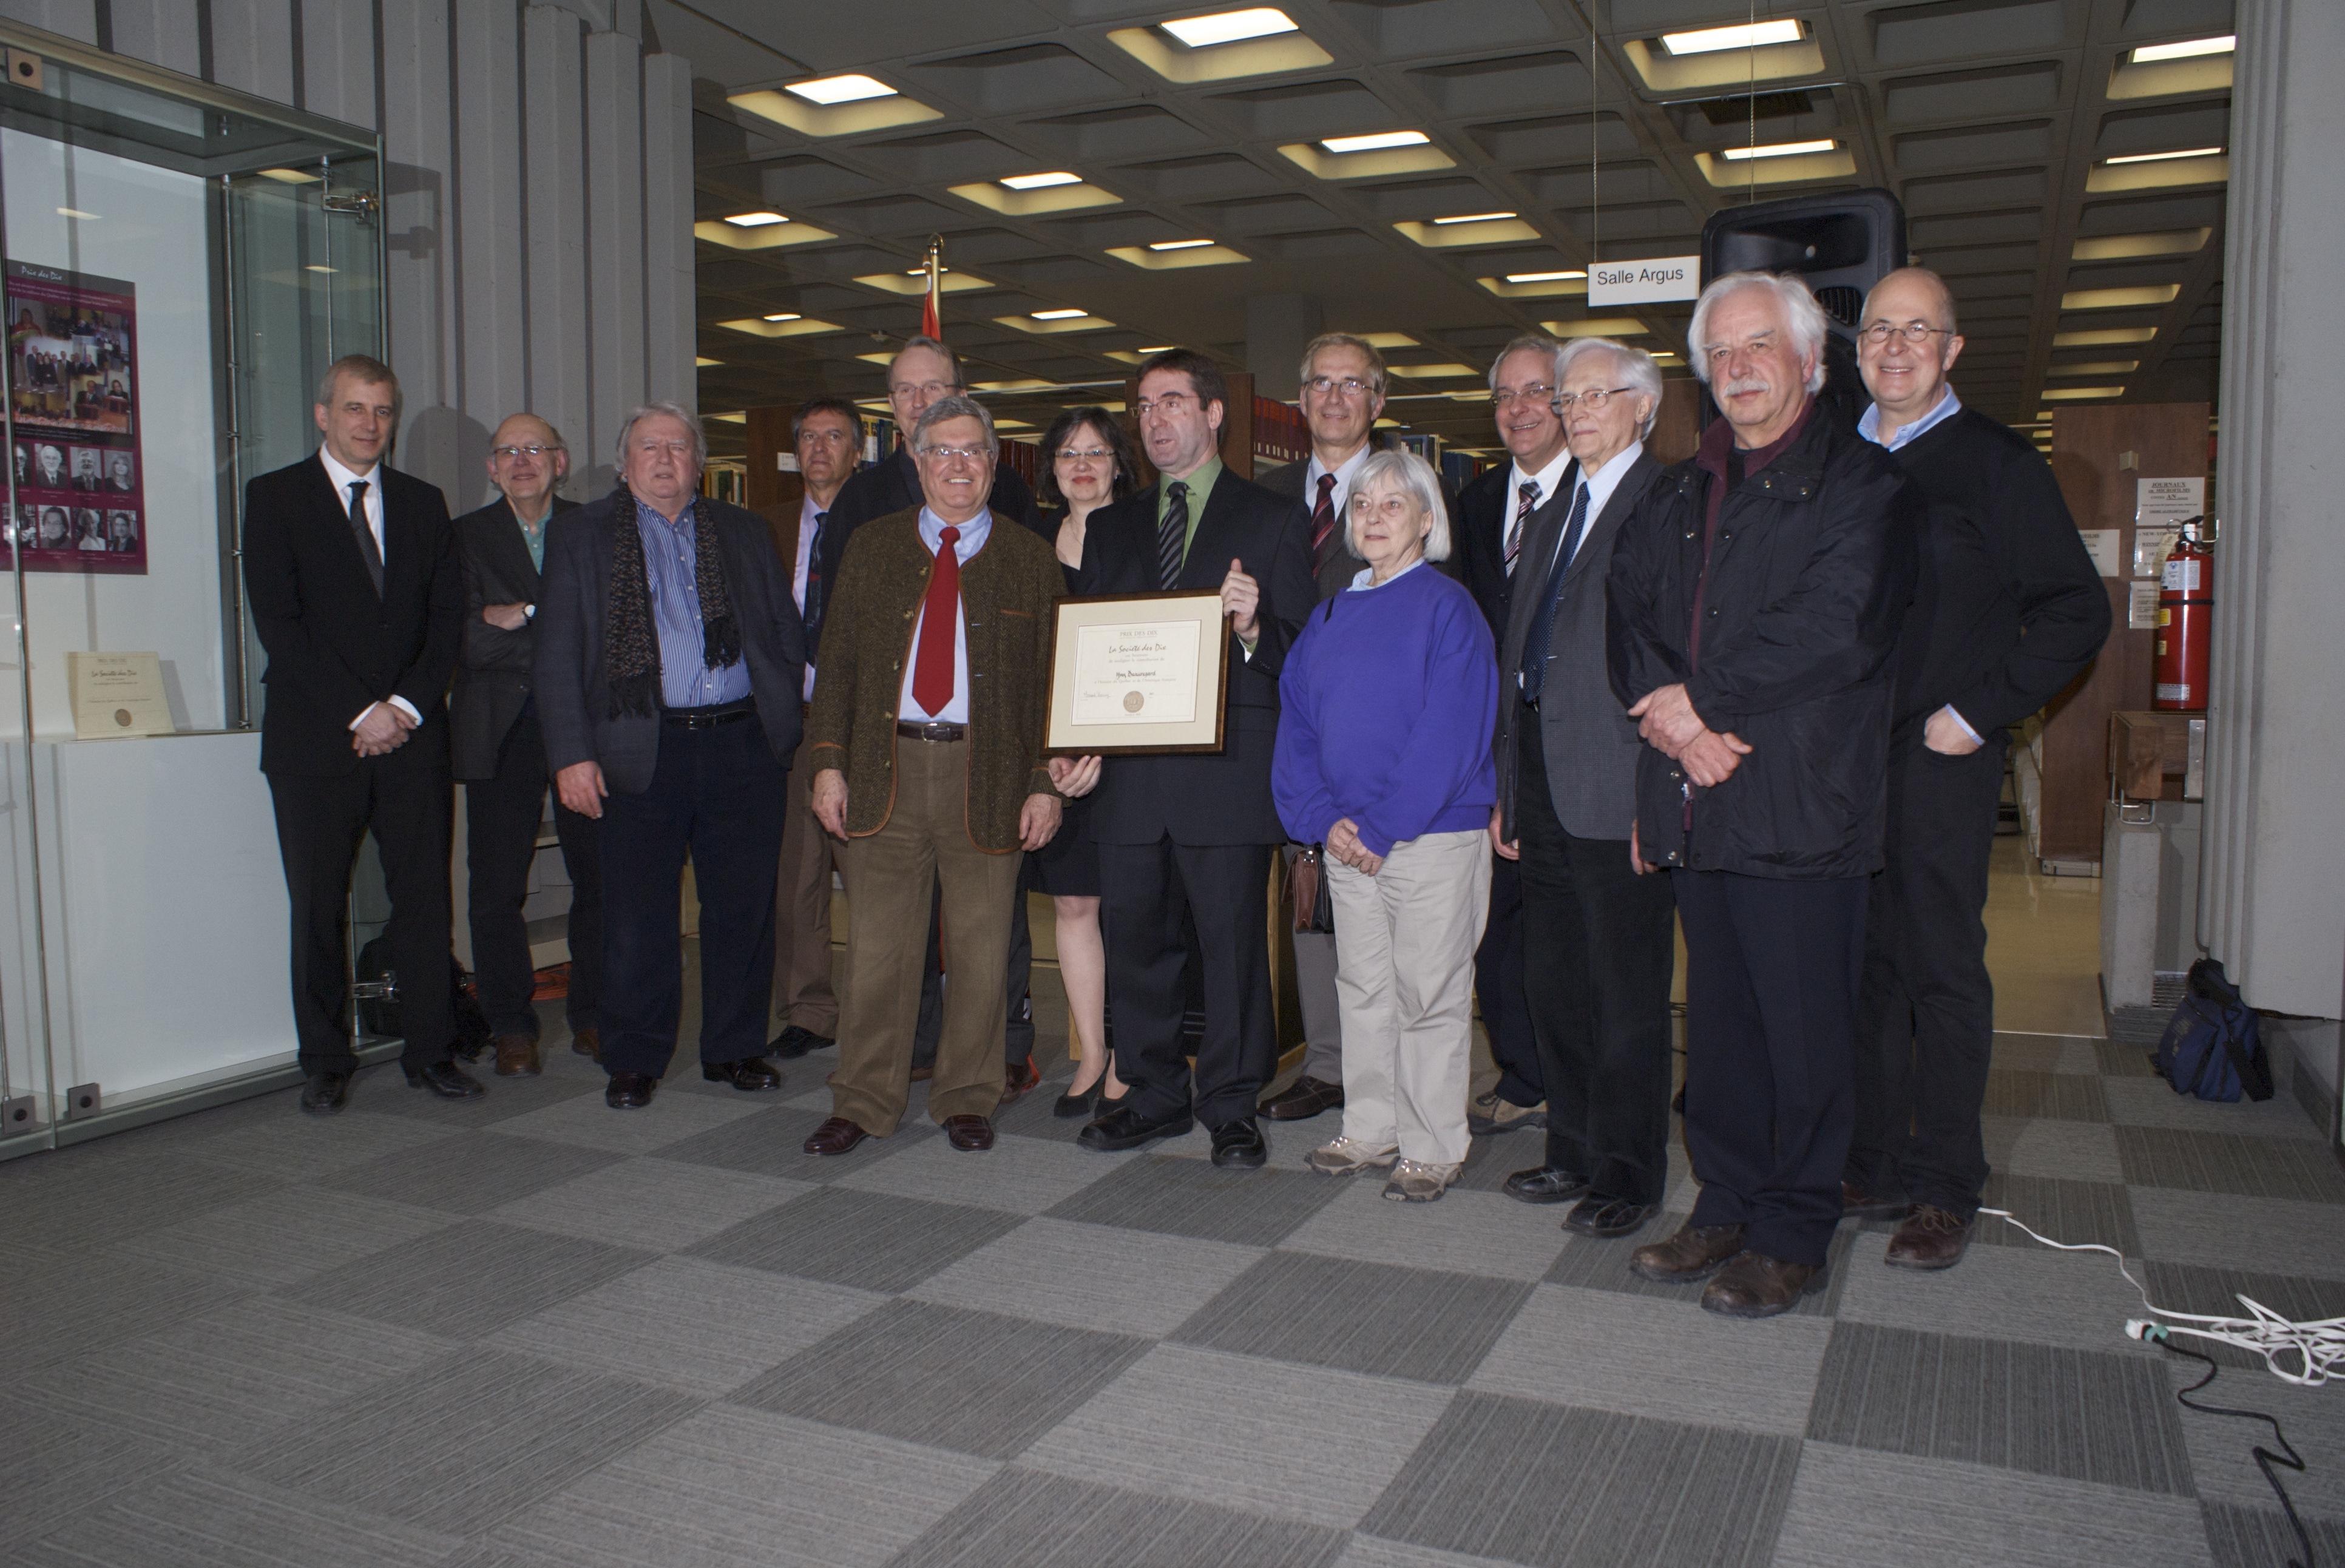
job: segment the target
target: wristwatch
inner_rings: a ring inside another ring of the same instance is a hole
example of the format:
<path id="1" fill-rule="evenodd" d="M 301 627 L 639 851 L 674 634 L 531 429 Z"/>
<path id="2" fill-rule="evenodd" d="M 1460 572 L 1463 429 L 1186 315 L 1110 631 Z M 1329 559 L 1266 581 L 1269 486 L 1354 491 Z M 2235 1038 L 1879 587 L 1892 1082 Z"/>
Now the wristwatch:
<path id="1" fill-rule="evenodd" d="M 523 607 L 525 620 L 533 620 L 536 606 L 533 603 L 525 603 Z"/>

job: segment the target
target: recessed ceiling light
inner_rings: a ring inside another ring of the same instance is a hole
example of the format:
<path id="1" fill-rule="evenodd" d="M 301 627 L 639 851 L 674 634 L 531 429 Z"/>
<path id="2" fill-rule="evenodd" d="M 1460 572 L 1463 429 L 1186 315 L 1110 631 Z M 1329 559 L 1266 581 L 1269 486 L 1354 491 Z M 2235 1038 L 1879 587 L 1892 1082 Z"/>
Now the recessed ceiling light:
<path id="1" fill-rule="evenodd" d="M 918 267 L 905 270 L 906 277 L 926 278 L 928 270 L 926 267 Z M 953 271 L 951 268 L 940 264 L 937 269 L 941 277 Z"/>
<path id="2" fill-rule="evenodd" d="M 2055 333 L 2054 349 L 2114 346 L 2150 342 L 2157 337 L 2157 329 L 2148 327 L 2084 329 Z"/>
<path id="3" fill-rule="evenodd" d="M 1561 269 L 1558 270 L 1509 274 L 1504 275 L 1504 281 L 1512 284 L 1528 284 L 1584 278 L 1587 275 L 1583 269 Z"/>
<path id="4" fill-rule="evenodd" d="M 2236 46 L 2236 36 L 2228 35 L 2158 45 L 2137 46 L 2130 51 L 2130 58 L 2133 64 L 2146 64 L 2233 53 Z"/>
<path id="5" fill-rule="evenodd" d="M 1477 223 L 1500 221 L 1515 218 L 1518 216 L 1516 212 L 1508 210 L 1488 212 L 1437 217 L 1431 220 L 1436 227 Z"/>
<path id="6" fill-rule="evenodd" d="M 98 220 L 101 215 L 89 211 L 66 207 L 60 207 L 56 209 L 56 215 L 77 220 Z"/>
<path id="7" fill-rule="evenodd" d="M 2039 396 L 2046 400 L 2084 400 L 2121 397 L 2127 389 L 2121 385 L 2097 386 L 2046 389 Z"/>
<path id="8" fill-rule="evenodd" d="M 1808 140 L 1752 146 L 1732 147 L 1722 149 L 1721 156 L 1728 161 L 1742 161 L 1835 151 L 1837 144 L 1832 137 Z"/>
<path id="9" fill-rule="evenodd" d="M 1397 130 L 1386 132 L 1322 138 L 1319 145 L 1329 153 L 1343 154 L 1426 145 L 1429 142 L 1428 135 L 1419 130 Z"/>
<path id="10" fill-rule="evenodd" d="M 696 368 L 704 368 L 721 365 L 723 361 L 716 359 L 704 356 L 696 356 L 695 362 Z"/>
<path id="11" fill-rule="evenodd" d="M 1146 247 L 1152 252 L 1170 252 L 1192 249 L 1211 246 L 1215 242 L 1206 238 L 1182 240 L 1152 242 Z"/>
<path id="12" fill-rule="evenodd" d="M 1149 355 L 1171 351 L 1179 345 L 1160 345 L 1141 348 L 1133 351 L 1141 354 Z"/>
<path id="13" fill-rule="evenodd" d="M 1033 319 L 1046 321 L 1066 320 L 1079 319 L 1088 315 L 1089 311 L 1077 308 L 1056 308 L 1030 313 Z"/>
<path id="14" fill-rule="evenodd" d="M 2179 296 L 2180 285 L 2171 283 L 2068 290 L 2062 295 L 2060 307 L 2063 311 L 2114 309 L 2153 308 L 2169 303 Z"/>
<path id="15" fill-rule="evenodd" d="M 338 269 L 327 265 L 312 263 L 305 266 L 304 270 L 329 275 L 337 273 Z"/>
<path id="16" fill-rule="evenodd" d="M 1254 7 L 1172 20 L 1161 24 L 1162 30 L 1193 49 L 1297 31 L 1299 26 L 1283 11 L 1274 7 Z"/>
<path id="17" fill-rule="evenodd" d="M 1021 191 L 1046 188 L 1082 183 L 1081 175 L 1069 171 L 1051 171 L 1002 177 L 997 182 L 1008 189 Z"/>
<path id="18" fill-rule="evenodd" d="M 828 106 L 897 96 L 897 90 L 865 74 L 843 74 L 789 85 L 784 89 L 792 95 L 818 105 Z"/>
<path id="19" fill-rule="evenodd" d="M 2046 373 L 2052 377 L 2101 376 L 2130 374 L 2139 369 L 2139 360 L 2123 359 L 2051 365 Z"/>
<path id="20" fill-rule="evenodd" d="M 1773 20 L 1763 22 L 1663 34 L 1660 41 L 1670 55 L 1679 56 L 1758 46 L 1796 43 L 1802 37 L 1802 25 L 1794 20 Z"/>
<path id="21" fill-rule="evenodd" d="M 737 228 L 755 228 L 787 223 L 790 221 L 785 215 L 769 210 L 757 210 L 726 216 L 722 221 Z"/>
<path id="22" fill-rule="evenodd" d="M 2203 157 L 2220 156 L 2226 149 L 2218 146 L 2162 152 L 2114 156 L 2102 160 L 2108 166 L 2116 166 L 2147 163 Z"/>
<path id="23" fill-rule="evenodd" d="M 778 312 L 764 315 L 762 319 L 771 322 L 784 322 L 802 319 L 801 314 L 789 312 Z"/>

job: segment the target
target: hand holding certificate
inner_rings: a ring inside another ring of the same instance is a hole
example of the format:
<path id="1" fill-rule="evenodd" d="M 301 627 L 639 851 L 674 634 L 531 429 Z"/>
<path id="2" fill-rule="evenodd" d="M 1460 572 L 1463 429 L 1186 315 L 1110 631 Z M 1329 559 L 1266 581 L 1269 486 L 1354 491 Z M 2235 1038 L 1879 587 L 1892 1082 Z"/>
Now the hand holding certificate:
<path id="1" fill-rule="evenodd" d="M 1220 751 L 1228 660 L 1223 591 L 1176 592 L 1061 600 L 1054 636 L 1047 751 L 1059 755 Z"/>

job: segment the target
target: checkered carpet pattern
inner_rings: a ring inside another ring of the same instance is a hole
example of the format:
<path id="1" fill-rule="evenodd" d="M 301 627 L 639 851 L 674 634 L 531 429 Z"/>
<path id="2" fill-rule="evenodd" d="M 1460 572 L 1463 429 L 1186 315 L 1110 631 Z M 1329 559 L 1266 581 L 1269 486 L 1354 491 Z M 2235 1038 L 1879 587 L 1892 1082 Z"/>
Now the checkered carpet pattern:
<path id="1" fill-rule="evenodd" d="M 1005 1113 L 990 1154 L 956 1154 L 916 1108 L 898 1136 L 821 1161 L 797 1147 L 827 1110 L 827 1054 L 788 1064 L 780 1093 L 748 1097 L 679 1070 L 643 1113 L 608 1111 L 598 1069 L 562 1048 L 553 1025 L 548 1073 L 454 1105 L 406 1089 L 394 1067 L 362 1074 L 340 1118 L 299 1117 L 289 1091 L 2 1166 L 0 1563 L 479 1567 L 1436 1568 L 1650 1564 L 2263 1564 L 2288 1539 L 2241 1423 L 2185 1412 L 2172 1394 L 2200 1370 L 2120 1337 L 2139 1304 L 2106 1257 L 2056 1255 L 1992 1222 L 1953 1272 L 1922 1276 L 1883 1266 L 1887 1225 L 1842 1228 L 1825 1289 L 1773 1322 L 1731 1322 L 1628 1273 L 1629 1242 L 1587 1242 L 1497 1189 L 1540 1152 L 1536 1131 L 1479 1139 L 1460 1187 L 1431 1207 L 1385 1202 L 1375 1181 L 1320 1179 L 1300 1162 L 1336 1118 L 1270 1128 L 1270 1169 L 1214 1170 L 1203 1134 L 1125 1156 L 1091 1154 L 1050 1110 L 1058 1080 Z M 2055 1237 L 2120 1247 L 2165 1305 L 2220 1311 L 2239 1290 L 2296 1317 L 2345 1313 L 2345 1176 L 2300 1104 L 2209 1106 L 2175 1097 L 2132 1044 L 2001 1036 L 1986 1118 L 1996 1203 Z M 2327 1561 L 2345 1559 L 2345 1392 L 2289 1390 L 2234 1356 L 2210 1398 L 2276 1411 L 2313 1469 L 2292 1486 Z M 1651 1239 L 1678 1222 L 1693 1191 L 1681 1168 Z"/>

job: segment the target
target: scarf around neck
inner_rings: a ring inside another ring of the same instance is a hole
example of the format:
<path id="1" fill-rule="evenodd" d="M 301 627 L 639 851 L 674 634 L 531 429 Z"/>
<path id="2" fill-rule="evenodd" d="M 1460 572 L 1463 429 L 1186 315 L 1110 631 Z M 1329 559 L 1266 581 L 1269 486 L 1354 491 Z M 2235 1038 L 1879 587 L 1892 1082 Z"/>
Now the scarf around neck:
<path id="1" fill-rule="evenodd" d="M 636 500 L 623 481 L 614 491 L 614 558 L 605 619 L 605 675 L 611 696 L 611 718 L 656 713 L 662 703 L 662 673 Z M 705 666 L 713 669 L 734 663 L 742 657 L 740 636 L 711 517 L 703 510 L 694 510 L 695 587 L 702 615 Z M 696 496 L 688 508 L 699 509 Z"/>

